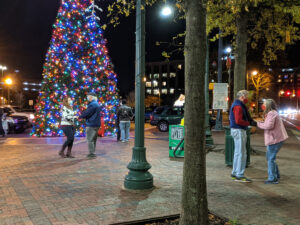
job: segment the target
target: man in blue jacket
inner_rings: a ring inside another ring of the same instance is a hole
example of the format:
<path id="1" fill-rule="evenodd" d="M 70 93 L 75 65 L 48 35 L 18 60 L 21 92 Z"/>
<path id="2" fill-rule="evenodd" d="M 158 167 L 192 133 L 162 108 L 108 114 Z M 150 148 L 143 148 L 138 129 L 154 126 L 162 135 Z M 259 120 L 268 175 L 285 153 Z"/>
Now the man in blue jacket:
<path id="1" fill-rule="evenodd" d="M 86 156 L 89 158 L 95 158 L 96 156 L 95 151 L 97 138 L 99 129 L 101 124 L 100 119 L 101 117 L 100 106 L 97 101 L 97 98 L 95 93 L 91 92 L 87 94 L 87 98 L 89 102 L 86 110 L 82 112 L 81 116 L 78 118 L 86 119 L 86 137 L 88 144 L 89 154 Z"/>

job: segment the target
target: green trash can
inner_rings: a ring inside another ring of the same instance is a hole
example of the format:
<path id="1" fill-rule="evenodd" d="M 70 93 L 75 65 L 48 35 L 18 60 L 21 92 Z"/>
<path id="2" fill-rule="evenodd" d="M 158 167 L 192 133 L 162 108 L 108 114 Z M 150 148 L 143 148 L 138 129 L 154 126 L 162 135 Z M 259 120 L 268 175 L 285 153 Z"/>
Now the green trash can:
<path id="1" fill-rule="evenodd" d="M 226 126 L 224 126 L 225 132 L 225 164 L 232 167 L 234 155 L 234 141 L 232 135 L 231 137 L 230 127 Z M 250 153 L 251 149 L 250 142 L 250 134 L 251 126 L 248 126 L 248 128 L 246 132 L 247 134 L 246 151 L 247 149 L 247 161 L 246 166 L 247 168 L 250 163 Z"/>
<path id="2" fill-rule="evenodd" d="M 184 126 L 180 125 L 170 125 L 169 128 L 169 157 L 173 157 L 180 158 L 184 157 Z"/>

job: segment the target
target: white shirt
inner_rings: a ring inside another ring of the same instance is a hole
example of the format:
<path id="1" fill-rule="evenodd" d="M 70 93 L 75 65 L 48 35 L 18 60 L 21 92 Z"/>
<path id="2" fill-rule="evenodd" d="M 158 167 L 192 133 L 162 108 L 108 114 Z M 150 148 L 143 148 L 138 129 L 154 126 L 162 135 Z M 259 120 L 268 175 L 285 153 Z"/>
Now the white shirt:
<path id="1" fill-rule="evenodd" d="M 75 117 L 75 113 L 72 109 L 66 108 L 68 107 L 63 106 L 62 113 L 61 125 L 74 125 L 74 119 L 76 116 Z"/>

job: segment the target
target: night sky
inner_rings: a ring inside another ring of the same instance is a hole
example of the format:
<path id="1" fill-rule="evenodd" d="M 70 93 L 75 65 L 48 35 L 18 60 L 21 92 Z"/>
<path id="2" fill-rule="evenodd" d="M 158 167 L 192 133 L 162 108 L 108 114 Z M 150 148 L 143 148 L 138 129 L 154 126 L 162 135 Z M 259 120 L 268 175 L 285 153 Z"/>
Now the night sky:
<path id="1" fill-rule="evenodd" d="M 21 72 L 17 75 L 28 78 L 42 79 L 42 68 L 46 52 L 49 46 L 52 32 L 52 26 L 55 20 L 60 3 L 60 0 L 1 0 L 0 5 L 0 64 L 5 65 L 10 69 L 6 73 L 13 72 L 17 69 Z M 135 70 L 134 66 L 135 56 L 135 12 L 130 17 L 122 19 L 122 23 L 115 28 L 109 26 L 104 32 L 104 36 L 108 41 L 107 47 L 109 51 L 109 55 L 115 67 L 115 71 L 118 76 L 118 85 L 122 95 L 125 95 L 134 88 L 134 76 Z M 161 61 L 165 59 L 160 55 L 164 48 L 155 46 L 155 41 L 169 41 L 175 34 L 184 30 L 184 21 L 177 23 L 172 22 L 172 18 L 165 19 L 159 16 L 159 8 L 161 4 L 147 10 L 146 27 L 146 61 Z M 107 20 L 105 11 L 97 15 L 101 18 L 100 24 L 105 23 Z M 106 4 L 113 1 L 99 1 L 97 4 L 105 10 Z"/>
<path id="2" fill-rule="evenodd" d="M 52 32 L 52 26 L 55 20 L 60 2 L 60 0 L 0 0 L 0 64 L 6 65 L 9 69 L 7 72 L 13 72 L 17 69 L 20 71 L 18 75 L 26 78 L 42 79 L 42 68 L 46 52 L 48 48 Z M 135 56 L 135 12 L 130 17 L 122 19 L 121 23 L 117 28 L 109 27 L 104 31 L 104 35 L 108 42 L 109 55 L 115 67 L 115 71 L 118 76 L 118 85 L 123 96 L 134 88 L 134 76 L 135 70 L 134 66 Z M 158 4 L 147 10 L 146 25 L 146 62 L 165 60 L 161 55 L 165 46 L 159 47 L 155 45 L 155 41 L 170 41 L 177 33 L 185 31 L 185 21 L 173 23 L 172 18 L 162 18 L 159 14 L 159 9 L 163 6 Z M 300 58 L 300 41 L 298 45 L 289 47 L 288 55 L 292 66 L 299 66 Z M 107 4 L 114 0 L 107 0 L 105 1 L 98 1 L 98 5 L 105 10 Z M 100 24 L 107 22 L 106 11 L 98 15 L 101 19 Z M 212 43 L 211 46 L 216 49 L 216 43 Z M 182 54 L 178 54 L 177 58 L 183 58 Z M 252 61 L 248 57 L 248 62 Z M 226 47 L 226 39 L 224 44 Z M 255 54 L 253 58 L 257 58 Z"/>

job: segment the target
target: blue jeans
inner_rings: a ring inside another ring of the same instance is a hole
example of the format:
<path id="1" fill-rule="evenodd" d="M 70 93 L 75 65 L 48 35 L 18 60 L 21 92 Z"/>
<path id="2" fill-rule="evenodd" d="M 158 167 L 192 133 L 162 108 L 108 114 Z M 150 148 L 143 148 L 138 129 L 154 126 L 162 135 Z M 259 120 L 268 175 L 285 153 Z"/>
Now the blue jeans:
<path id="1" fill-rule="evenodd" d="M 121 138 L 121 141 L 128 141 L 129 139 L 130 123 L 130 121 L 120 121 Z"/>
<path id="2" fill-rule="evenodd" d="M 275 181 L 279 179 L 280 179 L 280 175 L 279 171 L 278 166 L 276 163 L 276 157 L 278 152 L 282 146 L 283 144 L 283 142 L 281 142 L 276 144 L 270 145 L 267 146 L 266 158 L 268 163 L 268 180 L 271 181 Z"/>
<path id="3" fill-rule="evenodd" d="M 246 145 L 247 137 L 246 130 L 240 129 L 231 128 L 231 136 L 233 137 L 234 141 L 234 155 L 233 164 L 232 175 L 234 175 L 239 178 L 244 176 L 245 169 L 246 165 L 247 156 L 246 149 Z"/>

